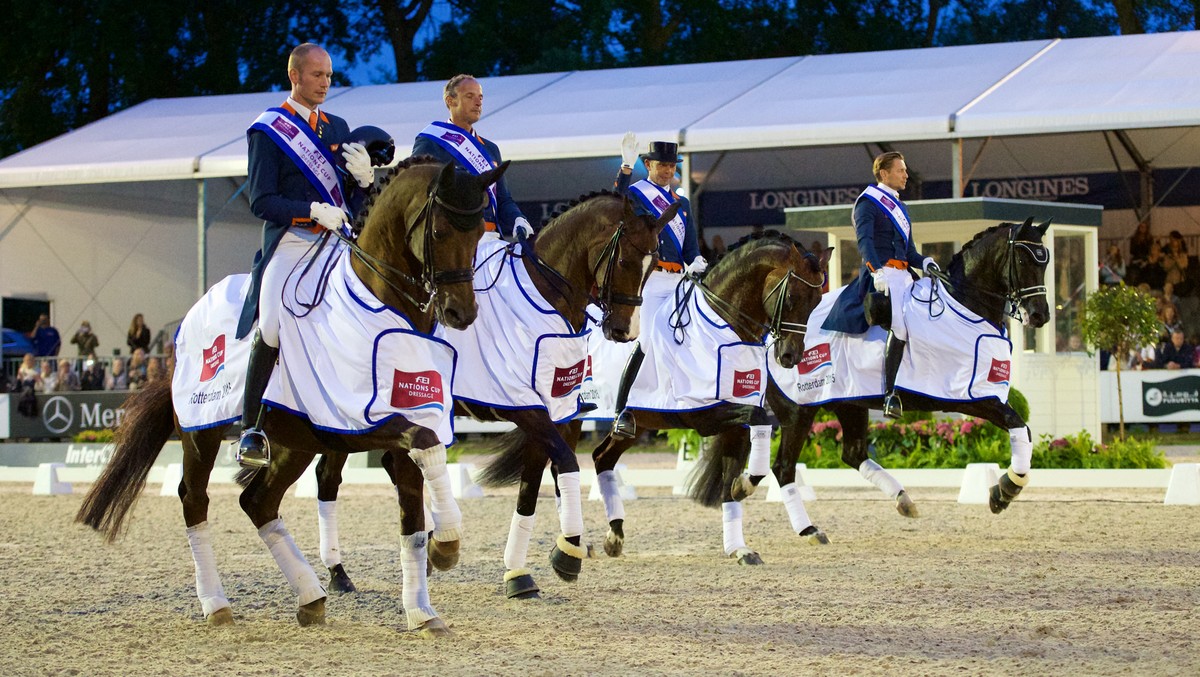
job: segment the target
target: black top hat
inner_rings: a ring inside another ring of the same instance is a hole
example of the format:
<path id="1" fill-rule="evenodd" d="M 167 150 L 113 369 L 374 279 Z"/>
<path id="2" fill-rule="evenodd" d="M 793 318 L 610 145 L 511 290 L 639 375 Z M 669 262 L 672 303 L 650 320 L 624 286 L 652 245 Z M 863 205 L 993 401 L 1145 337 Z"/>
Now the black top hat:
<path id="1" fill-rule="evenodd" d="M 645 161 L 673 162 L 678 163 L 682 161 L 682 158 L 678 156 L 678 144 L 673 142 L 655 141 L 650 143 L 650 151 L 639 156 Z"/>

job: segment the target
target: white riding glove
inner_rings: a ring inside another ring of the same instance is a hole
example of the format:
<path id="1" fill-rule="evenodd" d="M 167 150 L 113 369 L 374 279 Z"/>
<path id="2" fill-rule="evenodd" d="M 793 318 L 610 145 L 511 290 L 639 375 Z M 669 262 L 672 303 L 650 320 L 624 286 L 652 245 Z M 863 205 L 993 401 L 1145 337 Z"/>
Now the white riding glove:
<path id="1" fill-rule="evenodd" d="M 634 132 L 630 131 L 625 133 L 622 139 L 621 144 L 622 166 L 632 168 L 636 162 L 638 157 L 637 148 L 637 139 Z"/>
<path id="2" fill-rule="evenodd" d="M 923 262 L 922 268 L 926 275 L 928 275 L 932 272 L 939 272 L 941 271 L 940 267 L 932 257 L 926 257 Z"/>
<path id="3" fill-rule="evenodd" d="M 356 181 L 360 187 L 365 188 L 369 186 L 374 182 L 375 176 L 374 168 L 371 166 L 369 154 L 362 144 L 355 142 L 350 142 L 342 145 L 347 171 Z"/>
<path id="4" fill-rule="evenodd" d="M 876 291 L 889 296 L 889 289 L 888 284 L 882 269 L 871 272 L 871 275 L 873 279 L 873 285 Z"/>
<path id="5" fill-rule="evenodd" d="M 693 259 L 693 261 L 685 267 L 685 272 L 690 275 L 700 275 L 706 271 L 708 263 L 703 256 L 698 256 Z"/>
<path id="6" fill-rule="evenodd" d="M 527 239 L 533 236 L 534 231 L 528 220 L 523 217 L 517 217 L 514 221 L 514 235 L 517 240 Z"/>
<path id="7" fill-rule="evenodd" d="M 332 231 L 336 231 L 340 230 L 345 222 L 346 213 L 343 210 L 333 205 L 326 203 L 312 202 L 310 205 L 310 216 L 312 220 Z"/>

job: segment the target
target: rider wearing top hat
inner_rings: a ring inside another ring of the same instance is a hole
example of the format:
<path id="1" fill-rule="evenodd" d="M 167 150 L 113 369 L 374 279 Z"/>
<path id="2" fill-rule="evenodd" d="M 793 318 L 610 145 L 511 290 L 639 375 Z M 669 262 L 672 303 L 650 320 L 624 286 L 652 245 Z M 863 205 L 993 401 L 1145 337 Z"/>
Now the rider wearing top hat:
<path id="1" fill-rule="evenodd" d="M 364 198 L 363 190 L 375 180 L 368 150 L 361 143 L 347 143 L 350 133 L 347 122 L 317 107 L 324 103 L 333 74 L 329 54 L 320 46 L 307 42 L 292 50 L 287 64 L 292 93 L 283 104 L 260 115 L 247 132 L 249 200 L 252 212 L 264 220 L 262 247 L 255 259 L 251 282 L 237 330 L 238 339 L 247 335 L 257 315 L 258 329 L 251 348 L 244 395 L 243 431 L 238 446 L 238 463 L 249 468 L 265 467 L 270 461 L 269 445 L 261 429 L 262 397 L 278 357 L 280 308 L 285 282 L 292 269 L 325 230 L 342 230 Z M 346 166 L 341 169 L 334 154 L 340 150 Z M 348 173 L 353 181 L 343 181 L 340 172 Z"/>
<path id="2" fill-rule="evenodd" d="M 622 165 L 617 177 L 617 192 L 627 192 L 641 210 L 658 217 L 674 202 L 681 202 L 677 215 L 659 234 L 658 265 L 644 285 L 641 317 L 652 318 L 657 309 L 672 293 L 679 281 L 681 274 L 700 275 L 706 270 L 708 263 L 700 254 L 696 226 L 690 217 L 692 212 L 688 199 L 675 193 L 671 185 L 677 165 L 681 160 L 676 143 L 660 141 L 651 142 L 649 152 L 640 155 L 647 169 L 648 177 L 631 185 L 632 166 L 638 156 L 636 137 L 631 131 L 622 140 Z M 618 413 L 613 425 L 613 435 L 632 438 L 636 433 L 636 423 L 632 413 L 625 408 L 629 393 L 644 357 L 641 347 L 636 346 L 624 371 L 619 385 L 615 408 Z M 650 326 L 648 320 L 642 327 Z"/>
<path id="3" fill-rule="evenodd" d="M 864 311 L 864 303 L 867 293 L 873 290 L 890 297 L 891 319 L 885 353 L 885 395 L 883 410 L 885 416 L 896 419 L 902 415 L 902 405 L 895 389 L 895 380 L 903 356 L 908 333 L 901 317 L 905 294 L 914 281 L 910 268 L 921 268 L 926 274 L 940 269 L 932 257 L 921 257 L 912 241 L 911 224 L 906 207 L 900 199 L 899 192 L 907 186 L 908 173 L 904 157 L 899 152 L 886 152 L 874 158 L 873 171 L 878 183 L 865 189 L 854 204 L 853 217 L 863 267 L 858 277 L 850 283 L 840 295 L 822 326 L 825 330 L 859 334 L 866 332 L 869 327 Z"/>
<path id="4" fill-rule="evenodd" d="M 449 122 L 434 121 L 419 133 L 414 141 L 412 156 L 430 155 L 442 162 L 453 162 L 467 171 L 476 175 L 494 168 L 503 161 L 498 147 L 495 143 L 480 136 L 473 126 L 482 117 L 483 91 L 479 82 L 471 75 L 461 74 L 449 79 L 444 88 L 444 102 L 449 112 Z M 489 189 L 489 205 L 484 209 L 485 230 L 503 237 L 530 236 L 535 231 L 513 199 L 503 177 Z"/>

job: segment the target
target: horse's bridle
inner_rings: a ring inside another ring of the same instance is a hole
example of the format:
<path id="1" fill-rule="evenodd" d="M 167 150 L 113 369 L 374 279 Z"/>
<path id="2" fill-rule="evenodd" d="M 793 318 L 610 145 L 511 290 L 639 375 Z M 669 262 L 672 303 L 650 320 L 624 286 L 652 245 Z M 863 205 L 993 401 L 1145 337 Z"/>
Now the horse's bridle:
<path id="1" fill-rule="evenodd" d="M 365 251 L 354 241 L 339 233 L 335 233 L 354 253 L 358 258 L 394 291 L 416 306 L 421 313 L 427 312 L 436 294 L 438 285 L 443 284 L 447 285 L 474 281 L 474 268 L 470 267 L 440 271 L 434 268 L 433 210 L 434 204 L 454 214 L 469 217 L 481 214 L 490 202 L 486 190 L 482 202 L 478 208 L 464 210 L 446 202 L 438 194 L 441 176 L 440 172 L 429 184 L 427 198 L 421 210 L 414 219 L 414 223 L 421 222 L 424 227 L 421 275 L 418 279 Z M 380 269 L 397 277 L 409 285 L 421 290 L 418 294 L 423 294 L 424 300 L 420 301 L 386 276 Z M 412 250 L 412 239 L 415 228 L 406 228 L 405 244 Z M 456 229 L 465 230 L 455 225 Z"/>
<path id="2" fill-rule="evenodd" d="M 933 274 L 944 285 L 952 291 L 969 285 L 975 292 L 995 298 L 1002 299 L 1005 303 L 1004 313 L 1018 322 L 1023 322 L 1021 303 L 1028 299 L 1048 292 L 1046 285 L 1019 287 L 1019 271 L 1016 248 L 1020 247 L 1026 250 L 1037 264 L 1045 264 L 1049 262 L 1049 253 L 1044 243 L 1027 240 L 1016 240 L 1017 231 L 1026 224 L 1010 224 L 1007 242 L 1005 279 L 1006 293 L 998 293 L 975 285 L 951 284 L 948 275 L 939 271 Z"/>
<path id="3" fill-rule="evenodd" d="M 764 324 L 751 317 L 739 308 L 721 298 L 699 280 L 694 280 L 696 286 L 702 290 L 711 304 L 725 309 L 735 317 L 731 324 L 740 324 L 741 328 L 748 329 L 748 334 L 755 335 L 766 334 L 777 341 L 786 333 L 804 335 L 807 330 L 807 323 L 784 322 L 783 317 L 784 309 L 788 307 L 791 295 L 788 283 L 793 277 L 813 289 L 823 289 L 826 279 L 814 284 L 805 279 L 789 268 L 786 273 L 764 298 L 764 305 L 774 296 L 776 300 L 769 322 Z M 806 251 L 802 256 L 820 262 L 815 254 Z"/>

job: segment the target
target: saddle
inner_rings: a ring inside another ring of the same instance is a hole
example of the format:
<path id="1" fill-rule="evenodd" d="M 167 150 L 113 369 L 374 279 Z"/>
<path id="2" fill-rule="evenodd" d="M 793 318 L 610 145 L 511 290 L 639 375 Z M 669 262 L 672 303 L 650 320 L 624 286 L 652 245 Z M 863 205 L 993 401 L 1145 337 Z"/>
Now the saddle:
<path id="1" fill-rule="evenodd" d="M 863 301 L 864 316 L 869 326 L 879 326 L 884 329 L 890 331 L 892 318 L 891 303 L 889 297 L 884 293 L 872 290 L 867 293 Z"/>

